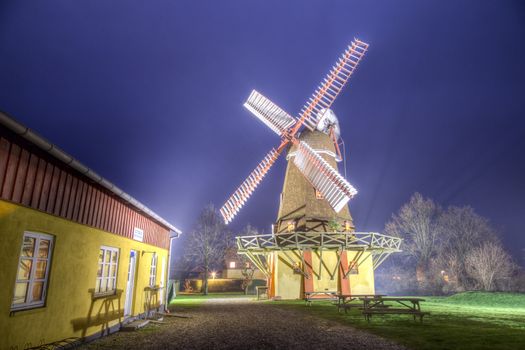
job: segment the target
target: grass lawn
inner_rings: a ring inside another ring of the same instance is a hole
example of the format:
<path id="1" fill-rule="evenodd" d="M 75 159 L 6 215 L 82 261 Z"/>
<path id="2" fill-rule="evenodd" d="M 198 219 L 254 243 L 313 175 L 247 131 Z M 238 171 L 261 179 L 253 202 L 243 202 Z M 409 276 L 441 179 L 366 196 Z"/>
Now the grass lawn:
<path id="1" fill-rule="evenodd" d="M 272 302 L 286 308 L 290 308 L 347 324 L 393 340 L 414 349 L 525 349 L 525 294 L 468 292 L 446 297 L 425 297 L 426 301 L 421 303 L 422 311 L 427 311 L 432 314 L 426 316 L 423 323 L 413 321 L 410 315 L 401 315 L 374 316 L 369 325 L 364 319 L 359 310 L 354 309 L 347 314 L 343 312 L 338 315 L 336 307 L 329 302 L 314 302 L 311 307 L 306 307 L 303 301 L 286 301 Z"/>
<path id="2" fill-rule="evenodd" d="M 226 292 L 224 293 L 210 293 L 207 295 L 200 293 L 181 293 L 177 294 L 176 298 L 171 301 L 169 305 L 170 309 L 178 307 L 188 307 L 197 306 L 203 303 L 208 299 L 237 298 L 254 298 L 254 295 L 244 295 L 244 293 L 230 292 Z"/>

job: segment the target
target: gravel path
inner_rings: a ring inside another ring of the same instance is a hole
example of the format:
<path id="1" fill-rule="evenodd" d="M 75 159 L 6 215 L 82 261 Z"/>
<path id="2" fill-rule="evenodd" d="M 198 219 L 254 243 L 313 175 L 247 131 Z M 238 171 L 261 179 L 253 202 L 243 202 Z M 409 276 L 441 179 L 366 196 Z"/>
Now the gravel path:
<path id="1" fill-rule="evenodd" d="M 269 302 L 254 302 L 249 299 L 235 298 L 233 299 L 210 299 L 200 306 L 183 310 L 177 309 L 177 313 L 188 315 L 192 318 L 165 317 L 166 323 L 149 325 L 137 332 L 117 333 L 83 346 L 80 349 L 303 349 L 404 349 L 403 347 L 384 339 L 356 329 L 334 322 L 307 315 L 300 312 L 281 308 Z"/>

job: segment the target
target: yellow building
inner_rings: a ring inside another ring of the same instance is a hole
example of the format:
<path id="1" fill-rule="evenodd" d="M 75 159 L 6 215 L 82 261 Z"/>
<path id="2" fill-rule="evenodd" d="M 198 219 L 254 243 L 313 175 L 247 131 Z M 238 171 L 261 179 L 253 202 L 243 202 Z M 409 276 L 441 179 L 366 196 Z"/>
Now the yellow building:
<path id="1" fill-rule="evenodd" d="M 97 337 L 118 330 L 122 323 L 137 317 L 144 317 L 165 304 L 169 254 L 171 239 L 179 235 L 180 231 L 139 202 L 62 151 L 4 114 L 0 112 L 0 285 L 0 349 L 22 349 L 62 341 L 70 342 Z"/>

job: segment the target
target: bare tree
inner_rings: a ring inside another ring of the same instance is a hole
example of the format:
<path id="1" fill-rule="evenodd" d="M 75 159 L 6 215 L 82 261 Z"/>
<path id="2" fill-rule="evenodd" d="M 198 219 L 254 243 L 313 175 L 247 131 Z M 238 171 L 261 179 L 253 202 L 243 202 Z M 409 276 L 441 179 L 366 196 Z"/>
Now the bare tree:
<path id="1" fill-rule="evenodd" d="M 512 272 L 514 265 L 509 255 L 498 242 L 485 242 L 479 247 L 473 249 L 466 255 L 465 262 L 466 270 L 477 282 L 480 288 L 487 291 L 495 290 L 496 286 L 496 281 L 501 278 L 508 278 Z"/>
<path id="2" fill-rule="evenodd" d="M 486 242 L 497 242 L 497 235 L 487 219 L 480 216 L 469 206 L 463 207 L 458 207 L 450 206 L 439 218 L 438 230 L 443 240 L 443 244 L 438 261 L 441 266 L 440 268 L 446 271 L 448 275 L 452 277 L 460 289 L 467 289 L 473 286 L 466 271 L 464 262 L 468 253 L 473 249 L 481 246 Z"/>
<path id="3" fill-rule="evenodd" d="M 430 199 L 425 199 L 420 193 L 415 193 L 405 205 L 403 205 L 397 214 L 392 216 L 392 219 L 386 224 L 385 229 L 386 234 L 400 237 L 404 239 L 403 244 L 403 251 L 416 260 L 416 274 L 418 282 L 423 283 L 427 281 L 427 269 L 432 257 L 436 255 L 438 251 L 438 219 L 441 209 L 435 202 Z"/>
<path id="4" fill-rule="evenodd" d="M 220 215 L 211 203 L 202 210 L 194 229 L 191 233 L 186 248 L 185 257 L 189 264 L 203 270 L 203 294 L 208 295 L 208 279 L 210 271 L 215 268 L 221 268 L 224 262 L 225 251 L 232 246 L 233 240 Z"/>

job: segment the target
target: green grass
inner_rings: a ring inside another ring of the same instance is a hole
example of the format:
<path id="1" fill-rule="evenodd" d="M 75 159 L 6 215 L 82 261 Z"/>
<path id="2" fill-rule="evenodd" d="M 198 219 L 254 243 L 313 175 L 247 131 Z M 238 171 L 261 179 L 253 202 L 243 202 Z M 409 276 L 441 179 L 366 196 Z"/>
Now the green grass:
<path id="1" fill-rule="evenodd" d="M 343 312 L 338 314 L 335 306 L 328 302 L 314 302 L 311 307 L 306 307 L 302 301 L 288 301 L 274 302 L 284 308 L 289 308 L 324 318 L 347 324 L 393 340 L 414 349 L 525 349 L 525 294 L 497 293 L 481 293 L 469 292 L 446 297 L 425 297 L 426 301 L 421 303 L 422 311 L 430 312 L 422 324 L 414 321 L 407 315 L 374 316 L 369 325 L 364 319 L 359 310 L 355 309 L 346 314 Z"/>

